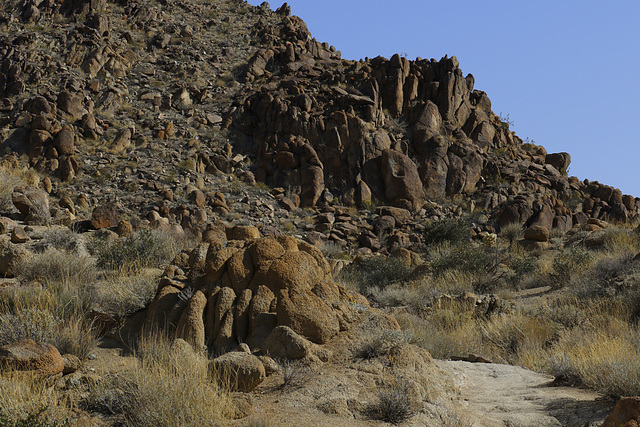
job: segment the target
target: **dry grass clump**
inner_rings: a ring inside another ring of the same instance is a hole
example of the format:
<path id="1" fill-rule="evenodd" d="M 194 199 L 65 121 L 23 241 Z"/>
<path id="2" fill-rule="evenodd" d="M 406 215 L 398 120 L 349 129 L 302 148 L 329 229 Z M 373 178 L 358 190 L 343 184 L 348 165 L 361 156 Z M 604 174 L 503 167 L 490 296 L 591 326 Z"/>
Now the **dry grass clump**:
<path id="1" fill-rule="evenodd" d="M 158 278 L 158 273 L 152 270 L 146 269 L 135 275 L 128 274 L 124 272 L 114 275 L 109 275 L 95 282 L 88 287 L 87 292 L 87 298 L 90 302 L 93 309 L 97 311 L 105 313 L 118 318 L 131 314 L 145 307 L 155 296 L 157 288 Z"/>
<path id="2" fill-rule="evenodd" d="M 73 405 L 69 398 L 47 383 L 34 377 L 16 372 L 3 373 L 0 379 L 0 426 L 27 426 L 31 427 L 58 426 L 68 425 L 68 421 L 71 417 Z"/>
<path id="3" fill-rule="evenodd" d="M 365 259 L 359 262 L 354 262 L 344 267 L 341 272 L 339 280 L 348 288 L 353 289 L 364 294 L 369 294 L 373 292 L 382 290 L 393 284 L 404 281 L 411 274 L 411 269 L 404 264 L 401 260 L 391 257 L 374 256 Z"/>
<path id="4" fill-rule="evenodd" d="M 89 397 L 83 403 L 87 409 L 111 415 L 115 413 L 120 414 L 129 425 L 144 426 L 208 425 L 222 424 L 231 411 L 232 406 L 228 392 L 222 390 L 210 379 L 208 371 L 208 361 L 205 355 L 195 354 L 187 344 L 181 345 L 176 342 L 172 343 L 161 335 L 153 334 L 142 338 L 138 345 L 139 366 L 107 381 L 97 383 L 92 386 Z"/>
<path id="5" fill-rule="evenodd" d="M 97 258 L 97 265 L 106 270 L 129 270 L 136 273 L 143 268 L 160 266 L 169 263 L 187 243 L 176 236 L 170 233 L 159 230 L 144 229 L 126 238 L 105 239 L 98 237 L 94 238 L 90 249 Z"/>
<path id="6" fill-rule="evenodd" d="M 80 288 L 93 282 L 97 279 L 98 272 L 95 259 L 87 255 L 78 255 L 65 251 L 49 248 L 42 253 L 36 254 L 23 262 L 19 268 L 20 273 L 19 276 L 22 282 L 27 282 L 36 281 L 48 287 L 56 286 L 60 286 L 67 289 L 76 288 Z"/>
<path id="7" fill-rule="evenodd" d="M 408 420 L 418 412 L 420 408 L 419 404 L 413 396 L 411 382 L 405 378 L 401 377 L 395 377 L 388 379 L 378 392 L 377 400 L 372 409 L 377 418 L 391 423 L 396 425 Z"/>

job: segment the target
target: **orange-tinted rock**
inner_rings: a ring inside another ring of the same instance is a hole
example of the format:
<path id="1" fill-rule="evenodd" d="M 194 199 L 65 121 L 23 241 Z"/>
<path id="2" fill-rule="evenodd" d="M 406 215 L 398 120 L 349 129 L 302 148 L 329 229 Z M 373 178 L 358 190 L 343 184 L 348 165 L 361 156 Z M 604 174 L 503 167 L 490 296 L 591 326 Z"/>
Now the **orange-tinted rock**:
<path id="1" fill-rule="evenodd" d="M 33 372 L 40 376 L 46 377 L 58 374 L 62 372 L 65 366 L 63 358 L 55 347 L 49 344 L 41 344 L 29 339 L 24 339 L 0 347 L 0 368 L 4 371 L 13 370 Z"/>

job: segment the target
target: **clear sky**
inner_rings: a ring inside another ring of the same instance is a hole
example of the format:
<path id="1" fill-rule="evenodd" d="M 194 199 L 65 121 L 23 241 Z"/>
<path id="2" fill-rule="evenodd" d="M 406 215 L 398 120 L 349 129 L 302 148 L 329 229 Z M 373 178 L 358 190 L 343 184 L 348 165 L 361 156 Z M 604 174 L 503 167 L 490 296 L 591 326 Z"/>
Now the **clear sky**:
<path id="1" fill-rule="evenodd" d="M 514 131 L 523 139 L 530 138 L 551 152 L 568 151 L 573 158 L 568 174 L 618 187 L 625 193 L 640 197 L 640 133 L 636 128 L 640 121 L 640 1 L 546 0 L 533 1 L 421 0 L 323 0 L 289 0 L 292 13 L 302 18 L 315 38 L 333 44 L 347 59 L 404 54 L 411 60 L 417 57 L 441 59 L 445 54 L 457 56 L 464 74 L 471 73 L 475 78 L 475 87 L 488 93 L 495 113 L 509 116 Z M 274 10 L 283 3 L 279 1 L 269 3 Z M 251 0 L 251 4 L 258 5 L 263 2 Z"/>

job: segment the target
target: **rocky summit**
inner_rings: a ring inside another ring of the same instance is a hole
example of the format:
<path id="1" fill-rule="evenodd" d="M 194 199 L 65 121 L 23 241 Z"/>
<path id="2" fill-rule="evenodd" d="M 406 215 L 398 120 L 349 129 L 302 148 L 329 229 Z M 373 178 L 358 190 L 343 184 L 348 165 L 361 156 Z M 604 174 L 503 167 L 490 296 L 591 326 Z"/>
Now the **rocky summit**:
<path id="1" fill-rule="evenodd" d="M 640 274 L 637 268 L 639 199 L 602 183 L 568 175 L 571 157 L 522 140 L 491 108 L 490 95 L 476 88 L 473 74 L 464 74 L 456 57 L 411 60 L 400 56 L 345 60 L 337 48 L 317 40 L 286 3 L 274 10 L 267 2 L 254 7 L 241 0 L 4 0 L 0 6 L 0 351 L 0 395 L 0 424 L 47 416 L 46 421 L 101 425 L 369 425 L 383 423 L 419 425 L 583 425 L 603 421 L 611 406 L 596 404 L 596 398 L 629 395 L 618 389 L 605 389 L 581 368 L 558 367 L 571 358 L 543 352 L 565 341 L 585 346 L 570 328 L 600 328 L 598 307 L 617 306 L 606 329 L 637 318 L 637 312 L 621 315 Z M 589 387 L 595 392 L 555 391 L 521 407 L 545 378 L 520 368 L 472 367 L 493 360 L 553 373 L 557 381 Z M 572 304 L 563 287 L 575 285 L 577 298 L 617 298 L 614 305 L 588 300 L 594 311 L 561 320 L 548 314 L 553 304 Z M 485 402 L 466 399 L 496 387 L 511 391 L 513 375 L 523 379 L 515 396 L 499 392 L 500 417 Z M 36 381 L 57 390 L 46 395 L 17 393 Z M 572 399 L 580 416 L 553 409 L 555 399 Z M 507 324 L 533 318 L 537 324 L 508 331 Z M 602 253 L 615 250 L 617 258 L 604 262 Z M 579 281 L 588 275 L 599 283 L 591 287 Z M 549 333 L 541 343 L 527 338 Z M 190 391 L 189 399 L 177 395 L 178 389 Z M 535 306 L 545 314 L 520 311 Z"/>

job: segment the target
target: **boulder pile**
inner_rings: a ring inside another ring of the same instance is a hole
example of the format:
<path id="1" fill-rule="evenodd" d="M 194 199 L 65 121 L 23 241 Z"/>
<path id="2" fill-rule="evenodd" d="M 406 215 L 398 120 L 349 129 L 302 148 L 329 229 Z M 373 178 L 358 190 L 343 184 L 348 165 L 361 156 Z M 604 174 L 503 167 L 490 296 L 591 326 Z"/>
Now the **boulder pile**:
<path id="1" fill-rule="evenodd" d="M 330 267 L 320 251 L 312 245 L 288 236 L 260 237 L 255 228 L 235 226 L 228 229 L 226 234 L 201 245 L 187 254 L 178 255 L 173 266 L 168 267 L 163 277 L 156 297 L 145 311 L 142 327 L 148 330 L 156 328 L 168 331 L 191 344 L 196 349 L 208 349 L 210 353 L 220 354 L 235 350 L 240 343 L 246 343 L 253 350 L 261 348 L 273 330 L 280 326 L 287 326 L 294 332 L 315 343 L 324 344 L 357 318 L 359 305 L 368 305 L 365 297 L 348 293 L 343 287 L 332 280 Z"/>

